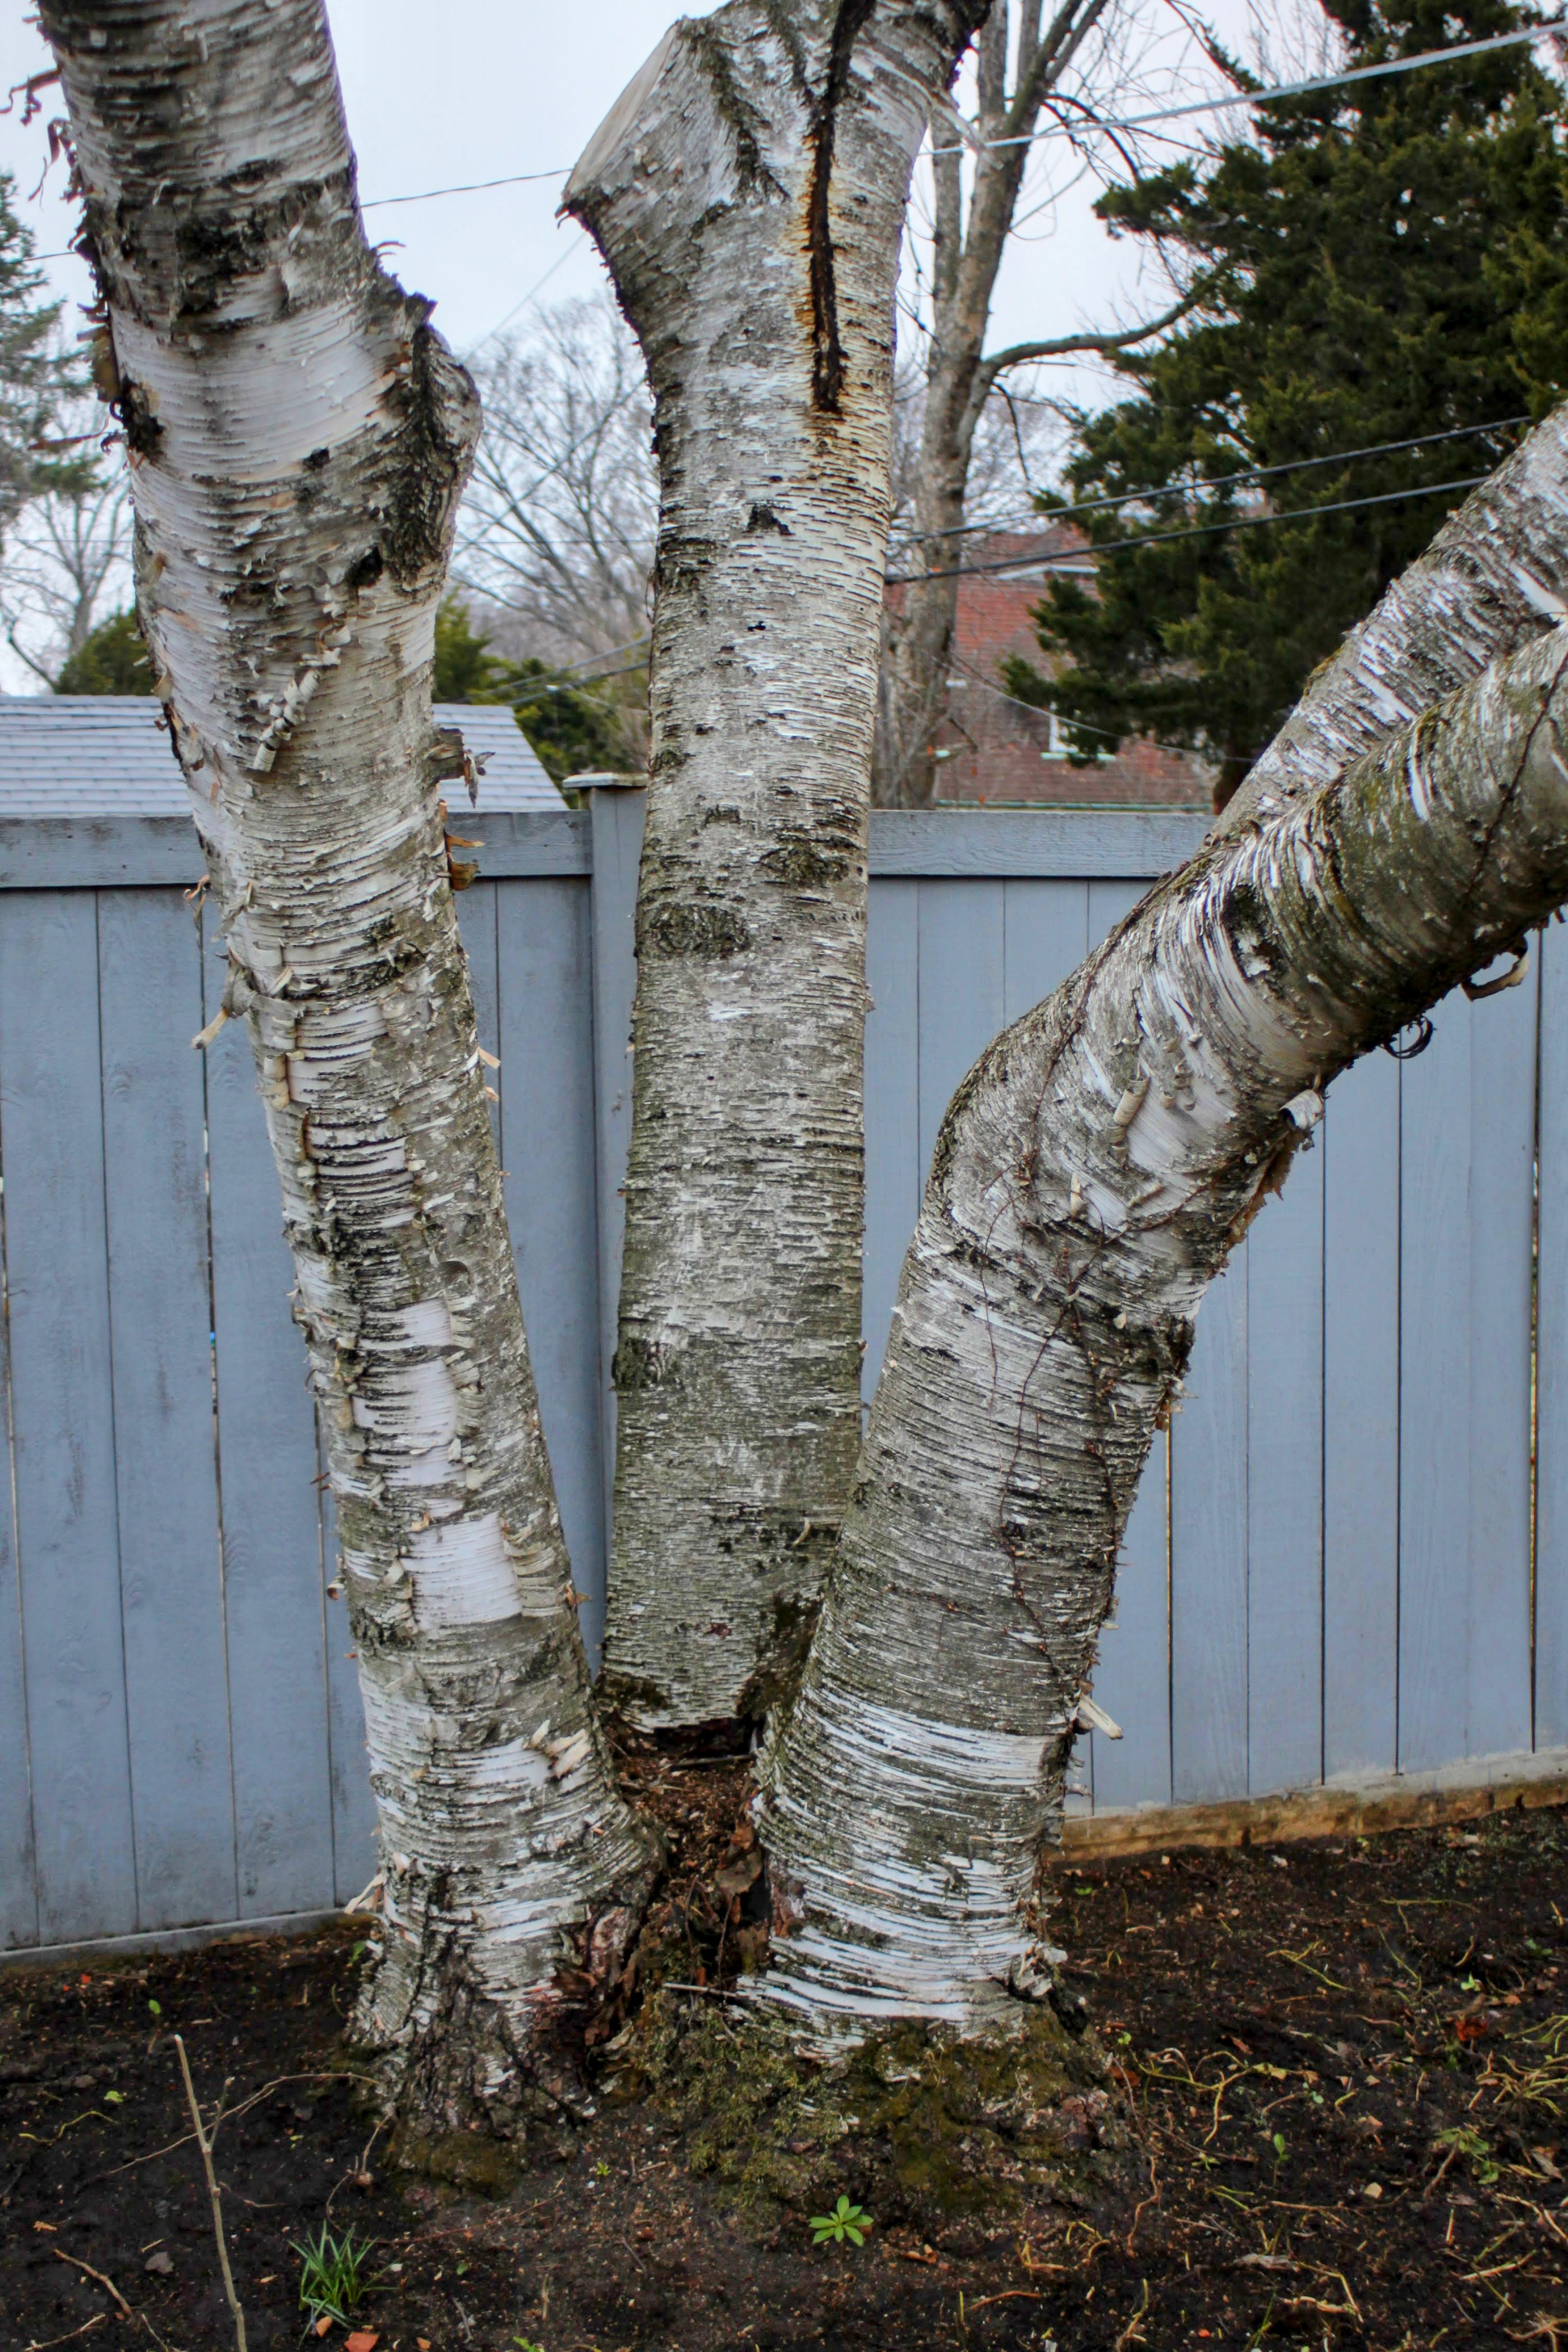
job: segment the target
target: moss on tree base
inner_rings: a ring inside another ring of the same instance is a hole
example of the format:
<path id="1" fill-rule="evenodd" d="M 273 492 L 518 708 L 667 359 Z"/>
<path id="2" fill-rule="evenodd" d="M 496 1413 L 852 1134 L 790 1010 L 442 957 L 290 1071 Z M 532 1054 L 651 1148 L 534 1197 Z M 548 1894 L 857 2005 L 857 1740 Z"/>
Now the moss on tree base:
<path id="1" fill-rule="evenodd" d="M 1016 2026 L 975 2036 L 924 2021 L 902 2021 L 830 2058 L 812 2059 L 793 2047 L 779 2012 L 693 1998 L 666 1986 L 651 1993 L 637 2018 L 611 2046 L 607 2095 L 650 2098 L 685 2134 L 686 2162 L 748 2213 L 826 2209 L 841 2191 L 865 2205 L 880 2222 L 902 2220 L 931 2231 L 961 2220 L 1000 2221 L 1047 2202 L 1079 2204 L 1098 2199 L 1112 2184 L 1133 2141 L 1095 2038 L 1071 2032 L 1048 2006 L 1021 2010 Z"/>

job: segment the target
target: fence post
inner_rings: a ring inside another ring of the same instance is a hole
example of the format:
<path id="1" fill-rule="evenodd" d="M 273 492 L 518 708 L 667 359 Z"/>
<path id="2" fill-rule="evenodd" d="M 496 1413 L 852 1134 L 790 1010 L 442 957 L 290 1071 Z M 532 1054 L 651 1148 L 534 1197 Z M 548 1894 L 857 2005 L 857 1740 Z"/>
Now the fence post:
<path id="1" fill-rule="evenodd" d="M 591 900 L 600 1361 L 599 1371 L 601 1465 L 603 1486 L 606 1568 L 612 1552 L 616 1423 L 612 1366 L 616 1340 L 624 1226 L 624 1192 L 632 1120 L 632 1023 L 636 978 L 635 911 L 646 793 L 640 777 L 596 773 L 568 780 L 583 795 L 590 814 L 591 867 Z M 596 1596 L 598 1623 L 602 1624 L 602 1596 Z M 599 1643 L 593 1640 L 590 1651 L 597 1668 Z"/>

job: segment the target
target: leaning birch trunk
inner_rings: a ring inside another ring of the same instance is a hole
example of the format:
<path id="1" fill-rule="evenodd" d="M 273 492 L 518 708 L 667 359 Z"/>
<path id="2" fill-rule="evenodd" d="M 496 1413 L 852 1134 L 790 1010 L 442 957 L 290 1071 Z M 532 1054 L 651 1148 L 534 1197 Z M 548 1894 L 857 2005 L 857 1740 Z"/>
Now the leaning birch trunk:
<path id="1" fill-rule="evenodd" d="M 633 1110 L 615 1386 L 619 1425 L 604 1687 L 612 1702 L 643 1727 L 691 1725 L 761 1713 L 800 1655 L 849 1490 L 858 1444 L 866 834 L 888 495 L 893 302 L 908 173 L 934 93 L 944 89 L 980 6 L 969 0 L 918 8 L 882 0 L 734 0 L 711 17 L 675 26 L 612 111 L 572 174 L 565 202 L 596 236 L 649 363 L 662 488 L 652 655 L 652 759 L 639 905 Z"/>
<path id="2" fill-rule="evenodd" d="M 392 2110 L 413 2138 L 473 2129 L 505 2134 L 554 2094 L 542 2030 L 563 1997 L 563 1970 L 594 1970 L 623 1940 L 647 1871 L 643 1843 L 619 1802 L 598 1734 L 528 1364 L 449 876 L 437 779 L 453 772 L 429 716 L 434 614 L 477 419 L 470 382 L 367 246 L 321 0 L 155 0 L 135 8 L 44 0 L 43 23 L 62 72 L 85 206 L 83 238 L 107 310 L 99 332 L 131 458 L 140 614 L 226 933 L 226 1011 L 245 1017 L 255 1052 L 328 1447 L 385 1872 L 380 1956 L 355 2021 Z"/>
<path id="3" fill-rule="evenodd" d="M 1515 654 L 1273 819 L 1218 840 L 1149 898 L 1059 992 L 995 1041 L 950 1105 L 902 1283 L 854 1498 L 799 1699 L 765 1773 L 764 1827 L 774 1898 L 773 1990 L 817 2035 L 909 2013 L 979 2029 L 1053 1987 L 1041 1859 L 1059 1832 L 1064 1777 L 1127 1515 L 1150 1443 L 1177 1392 L 1201 1294 L 1310 1135 L 1331 1078 L 1548 916 L 1568 895 L 1568 634 L 1559 631 Z"/>
<path id="4" fill-rule="evenodd" d="M 1392 583 L 1368 618 L 1350 632 L 1339 651 L 1315 673 L 1295 710 L 1226 806 L 1213 831 L 1221 837 L 1278 813 L 1298 793 L 1314 791 L 1385 737 L 1479 674 L 1488 665 L 1557 625 L 1568 614 L 1568 403 L 1563 403 L 1446 520 L 1428 548 Z"/>

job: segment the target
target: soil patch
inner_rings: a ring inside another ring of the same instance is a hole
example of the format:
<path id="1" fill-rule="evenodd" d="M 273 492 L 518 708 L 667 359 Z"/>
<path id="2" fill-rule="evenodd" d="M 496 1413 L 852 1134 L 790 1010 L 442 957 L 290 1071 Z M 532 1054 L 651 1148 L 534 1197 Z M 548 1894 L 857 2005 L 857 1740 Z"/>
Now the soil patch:
<path id="1" fill-rule="evenodd" d="M 1568 1814 L 1547 1810 L 1346 1843 L 1159 1857 L 1061 1870 L 1060 1928 L 1134 2145 L 1106 2156 L 1107 2116 L 1081 2116 L 1081 2165 L 995 2195 L 935 2200 L 852 2133 L 825 2151 L 807 2136 L 805 2188 L 783 2173 L 746 2205 L 695 2115 L 626 2084 L 624 2021 L 607 2017 L 594 2059 L 612 2085 L 583 2127 L 530 2153 L 517 2190 L 494 2203 L 389 2176 L 357 2107 L 339 2041 L 357 1969 L 350 1927 L 297 1943 L 237 1941 L 134 1963 L 11 1972 L 0 1980 L 0 2348 L 74 2343 L 218 2352 L 233 2344 L 171 2032 L 183 2033 L 206 2102 L 233 2078 L 217 2159 L 252 2352 L 304 2340 L 297 2245 L 325 2227 L 376 2241 L 359 2321 L 386 2352 L 711 2352 L 806 2346 L 904 2352 L 1124 2352 L 1218 2347 L 1568 2347 Z M 731 1837 L 745 1764 L 717 1759 L 647 1765 L 666 1822 L 692 1814 L 643 1962 L 665 2017 L 732 2016 L 722 1991 L 744 1919 L 746 1849 Z M 841 2189 L 872 2214 L 867 2242 L 813 2247 L 808 2221 Z"/>

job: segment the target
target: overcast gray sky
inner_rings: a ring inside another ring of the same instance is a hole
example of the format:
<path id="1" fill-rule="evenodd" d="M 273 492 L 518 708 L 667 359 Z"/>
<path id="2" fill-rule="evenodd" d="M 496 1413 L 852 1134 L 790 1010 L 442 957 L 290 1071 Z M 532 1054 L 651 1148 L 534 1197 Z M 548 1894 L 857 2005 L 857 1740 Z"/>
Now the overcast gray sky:
<path id="1" fill-rule="evenodd" d="M 574 6 L 514 0 L 329 0 L 363 197 L 376 199 L 520 173 L 565 170 L 675 14 L 670 0 L 577 0 Z M 371 234 L 402 242 L 390 258 L 404 284 L 436 299 L 436 323 L 458 351 L 467 351 L 538 290 L 544 302 L 591 290 L 601 277 L 588 239 L 554 217 L 560 184 L 551 181 L 369 211 Z M 1160 281 L 1140 284 L 1138 249 L 1109 239 L 1092 216 L 1093 184 L 1086 180 L 1026 224 L 1003 275 L 994 332 L 1003 341 L 1127 322 L 1159 304 Z M 62 252 L 71 234 L 63 163 L 53 166 L 36 202 L 29 199 L 47 162 L 46 127 L 59 93 L 47 89 L 42 118 L 22 131 L 18 108 L 0 121 L 0 167 L 13 172 L 22 209 L 44 252 Z M 1193 49 L 1167 0 L 1145 0 L 1144 54 L 1128 89 L 1155 96 L 1184 76 L 1185 92 L 1217 84 L 1211 69 L 1193 77 Z M 23 0 L 0 0 L 6 84 L 47 67 L 47 50 Z M 47 264 L 56 289 L 75 302 L 88 299 L 85 268 L 71 257 Z M 1215 16 L 1228 37 L 1245 41 L 1249 0 L 1223 0 Z M 1068 179 L 1071 168 L 1061 146 L 1040 156 L 1036 177 Z M 1092 396 L 1092 378 L 1063 373 L 1052 387 Z"/>

